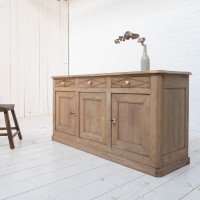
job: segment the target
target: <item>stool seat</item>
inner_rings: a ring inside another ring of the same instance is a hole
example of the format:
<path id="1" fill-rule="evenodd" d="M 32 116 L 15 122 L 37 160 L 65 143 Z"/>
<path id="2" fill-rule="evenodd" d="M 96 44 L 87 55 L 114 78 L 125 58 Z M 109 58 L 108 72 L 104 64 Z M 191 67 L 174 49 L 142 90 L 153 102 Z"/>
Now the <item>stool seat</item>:
<path id="1" fill-rule="evenodd" d="M 0 133 L 0 136 L 8 136 L 9 144 L 11 149 L 14 149 L 15 147 L 13 138 L 18 135 L 19 139 L 22 140 L 22 137 L 20 129 L 18 123 L 15 113 L 14 109 L 15 105 L 13 104 L 0 104 L 0 112 L 3 112 L 4 114 L 5 121 L 6 127 L 0 127 L 0 130 L 2 131 L 4 130 L 8 132 L 4 133 Z M 11 111 L 11 112 L 15 126 L 16 127 L 11 127 L 11 125 L 9 117 L 9 112 L 7 111 Z M 16 132 L 14 133 L 12 133 L 12 130 L 16 130 Z"/>
<path id="2" fill-rule="evenodd" d="M 8 111 L 14 109 L 14 106 L 16 105 L 12 104 L 0 104 L 0 111 L 3 112 Z"/>

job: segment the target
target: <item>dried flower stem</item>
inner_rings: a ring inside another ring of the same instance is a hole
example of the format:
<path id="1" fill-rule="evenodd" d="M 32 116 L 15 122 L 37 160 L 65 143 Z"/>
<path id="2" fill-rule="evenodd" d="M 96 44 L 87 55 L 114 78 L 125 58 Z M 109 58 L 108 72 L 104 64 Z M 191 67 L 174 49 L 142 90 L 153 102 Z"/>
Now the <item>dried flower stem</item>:
<path id="1" fill-rule="evenodd" d="M 130 32 L 131 31 L 127 31 L 124 35 L 125 36 L 119 36 L 118 39 L 114 40 L 115 43 L 118 44 L 122 41 L 129 40 L 130 39 L 134 40 L 132 39 L 137 39 L 138 38 L 137 42 L 140 43 L 141 43 L 142 47 L 144 45 L 145 39 L 144 37 L 139 37 L 139 34 Z"/>

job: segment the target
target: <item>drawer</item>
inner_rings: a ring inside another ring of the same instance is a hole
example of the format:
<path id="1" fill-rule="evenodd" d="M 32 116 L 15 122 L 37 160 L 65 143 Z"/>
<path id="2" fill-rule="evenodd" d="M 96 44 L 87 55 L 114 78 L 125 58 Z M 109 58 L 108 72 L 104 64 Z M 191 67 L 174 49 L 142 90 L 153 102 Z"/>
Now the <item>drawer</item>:
<path id="1" fill-rule="evenodd" d="M 81 78 L 79 79 L 78 80 L 78 86 L 82 88 L 105 88 L 106 86 L 106 78 Z"/>
<path id="2" fill-rule="evenodd" d="M 75 79 L 58 79 L 60 80 L 55 80 L 55 87 L 74 87 L 75 85 Z"/>
<path id="3" fill-rule="evenodd" d="M 113 77 L 111 80 L 111 87 L 114 88 L 150 88 L 150 77 Z"/>

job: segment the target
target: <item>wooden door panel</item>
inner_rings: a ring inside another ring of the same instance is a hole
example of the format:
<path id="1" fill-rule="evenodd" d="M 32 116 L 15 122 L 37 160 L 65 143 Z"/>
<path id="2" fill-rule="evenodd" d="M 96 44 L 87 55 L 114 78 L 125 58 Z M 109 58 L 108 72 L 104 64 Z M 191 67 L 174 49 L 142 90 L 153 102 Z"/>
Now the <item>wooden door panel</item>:
<path id="1" fill-rule="evenodd" d="M 80 93 L 80 137 L 86 139 L 105 144 L 105 101 L 106 97 L 105 93 Z"/>
<path id="2" fill-rule="evenodd" d="M 62 132 L 68 134 L 76 136 L 75 135 L 75 116 L 74 118 L 75 112 L 75 105 L 74 92 L 56 92 L 56 131 Z"/>
<path id="3" fill-rule="evenodd" d="M 112 124 L 112 147 L 135 153 L 142 155 L 149 155 L 149 147 L 150 133 L 149 135 L 150 127 L 150 100 L 149 95 L 124 94 L 112 94 L 112 116 L 117 122 Z"/>
<path id="4" fill-rule="evenodd" d="M 120 134 L 117 136 L 119 136 L 119 140 L 126 142 L 134 141 L 135 144 L 141 144 L 141 136 L 142 135 L 138 134 L 140 130 L 138 130 L 139 126 L 138 125 L 142 122 L 138 121 L 141 119 L 141 106 L 138 104 L 136 104 L 123 102 L 118 104 L 118 119 L 119 121 L 123 121 L 123 123 L 118 125 L 120 126 L 118 128 Z M 130 134 L 130 130 L 132 130 L 132 134 Z M 135 117 L 136 116 L 138 117 Z"/>
<path id="5" fill-rule="evenodd" d="M 185 142 L 186 120 L 185 114 L 186 112 L 186 104 L 185 99 L 186 93 L 185 88 L 177 88 L 175 89 L 168 88 L 164 89 L 164 97 L 165 99 L 163 109 L 164 116 L 163 133 L 163 155 L 165 155 L 179 151 L 183 149 L 185 149 Z M 176 122 L 176 126 L 175 127 L 174 122 Z"/>

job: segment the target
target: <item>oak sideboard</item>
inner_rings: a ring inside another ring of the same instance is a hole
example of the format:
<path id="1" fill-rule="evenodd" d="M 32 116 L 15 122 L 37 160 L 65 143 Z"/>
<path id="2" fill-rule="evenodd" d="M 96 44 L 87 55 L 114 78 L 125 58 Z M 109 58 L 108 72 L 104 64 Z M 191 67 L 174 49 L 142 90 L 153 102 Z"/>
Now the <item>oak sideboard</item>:
<path id="1" fill-rule="evenodd" d="M 126 166 L 146 173 L 155 176 L 162 176 L 183 166 L 187 165 L 190 161 L 188 155 L 188 120 L 189 88 L 189 72 L 161 71 L 145 71 L 141 72 L 129 72 L 87 75 L 53 76 L 53 140 L 82 150 Z"/>

